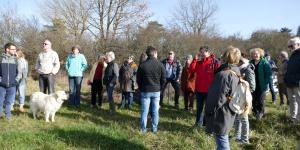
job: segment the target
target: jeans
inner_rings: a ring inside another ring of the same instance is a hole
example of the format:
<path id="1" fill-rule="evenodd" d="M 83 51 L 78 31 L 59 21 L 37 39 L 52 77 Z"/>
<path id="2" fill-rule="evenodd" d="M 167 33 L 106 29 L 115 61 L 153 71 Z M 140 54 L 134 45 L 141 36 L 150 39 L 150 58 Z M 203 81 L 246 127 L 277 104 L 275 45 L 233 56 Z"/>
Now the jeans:
<path id="1" fill-rule="evenodd" d="M 201 124 L 201 118 L 204 105 L 205 102 L 207 97 L 207 93 L 197 92 L 196 91 L 197 106 L 196 120 L 195 125 L 198 125 L 205 124 L 205 121 L 203 117 L 203 121 Z"/>
<path id="2" fill-rule="evenodd" d="M 270 92 L 272 96 L 272 102 L 275 102 L 276 100 L 276 94 L 274 90 L 273 83 L 273 75 L 270 80 L 269 85 Z"/>
<path id="3" fill-rule="evenodd" d="M 216 138 L 217 150 L 230 150 L 229 139 L 228 135 L 216 135 Z"/>
<path id="4" fill-rule="evenodd" d="M 161 91 L 160 100 L 160 105 L 163 105 L 163 101 L 164 95 L 165 90 L 168 84 L 171 83 L 171 84 L 175 91 L 174 102 L 175 100 L 175 106 L 178 106 L 179 104 L 180 88 L 180 83 L 176 81 L 172 80 L 168 80 L 167 78 L 167 81 L 163 87 Z"/>
<path id="5" fill-rule="evenodd" d="M 142 106 L 141 119 L 141 129 L 144 134 L 147 130 L 146 125 L 147 127 L 147 118 L 149 110 L 149 109 L 150 103 L 152 108 L 151 114 L 152 120 L 152 132 L 157 132 L 159 117 L 159 106 L 160 96 L 160 92 L 141 92 L 141 102 Z"/>
<path id="6" fill-rule="evenodd" d="M 47 90 L 48 90 L 48 94 L 50 94 L 55 92 L 54 86 L 55 82 L 55 75 L 51 74 L 40 74 L 39 80 L 39 84 L 40 92 L 42 92 L 46 94 L 47 94 Z"/>
<path id="7" fill-rule="evenodd" d="M 68 104 L 71 105 L 80 106 L 80 101 L 81 89 L 82 77 L 69 77 L 69 89 L 70 91 L 69 96 L 69 100 Z"/>
<path id="8" fill-rule="evenodd" d="M 26 83 L 26 79 L 21 79 L 17 87 L 17 90 L 19 94 L 19 105 L 22 106 L 24 105 L 25 101 L 25 97 Z M 13 106 L 15 102 L 15 98 L 12 103 L 12 107 Z"/>
<path id="9" fill-rule="evenodd" d="M 9 119 L 10 119 L 11 113 L 11 106 L 15 98 L 16 91 L 16 87 L 4 87 L 0 86 L 0 116 L 2 116 L 3 104 L 5 101 L 5 110 L 6 118 Z"/>
<path id="10" fill-rule="evenodd" d="M 102 80 L 101 79 L 99 80 L 94 80 L 92 84 L 91 85 L 91 104 L 95 106 L 96 104 L 97 94 L 98 96 L 98 103 L 100 107 L 102 106 L 103 94 L 102 92 L 103 90 Z"/>
<path id="11" fill-rule="evenodd" d="M 128 103 L 129 108 L 132 108 L 133 98 L 133 92 L 122 92 L 122 95 L 121 108 L 124 108 L 125 106 L 126 101 L 127 99 Z"/>
<path id="12" fill-rule="evenodd" d="M 115 108 L 113 96 L 113 92 L 115 85 L 116 84 L 110 85 L 110 84 L 106 86 L 108 99 L 109 103 L 110 110 L 114 112 L 115 110 Z"/>
<path id="13" fill-rule="evenodd" d="M 300 109 L 299 111 L 300 107 L 299 108 L 300 100 L 300 88 L 298 87 L 288 87 L 287 90 L 288 97 L 290 109 L 291 118 L 294 119 L 298 119 L 300 122 Z"/>
<path id="14" fill-rule="evenodd" d="M 243 116 L 241 115 L 237 115 L 237 117 L 235 119 L 235 135 L 237 140 L 239 140 L 244 143 L 248 143 L 249 141 L 249 124 L 248 115 Z"/>

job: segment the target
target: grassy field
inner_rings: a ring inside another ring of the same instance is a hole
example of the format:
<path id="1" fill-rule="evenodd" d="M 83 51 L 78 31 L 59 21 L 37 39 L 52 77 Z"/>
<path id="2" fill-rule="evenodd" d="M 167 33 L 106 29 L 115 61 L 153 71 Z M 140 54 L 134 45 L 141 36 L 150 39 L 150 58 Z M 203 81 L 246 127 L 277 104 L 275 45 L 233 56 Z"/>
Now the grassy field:
<path id="1" fill-rule="evenodd" d="M 26 149 L 99 149 L 128 149 L 132 150 L 145 149 L 176 149 L 180 150 L 197 149 L 215 149 L 215 143 L 214 138 L 206 135 L 203 128 L 194 129 L 192 126 L 194 122 L 194 113 L 187 113 L 182 110 L 176 110 L 171 107 L 166 107 L 160 110 L 160 116 L 158 133 L 154 134 L 150 132 L 146 134 L 141 134 L 139 128 L 140 106 L 136 103 L 133 110 L 117 110 L 116 115 L 110 115 L 108 109 L 108 103 L 104 103 L 104 108 L 99 110 L 89 108 L 89 88 L 83 87 L 83 100 L 81 110 L 64 106 L 59 111 L 56 116 L 56 123 L 46 123 L 41 115 L 38 120 L 33 120 L 32 115 L 29 111 L 28 105 L 26 105 L 26 113 L 13 112 L 12 118 L 9 122 L 4 119 L 0 119 L 0 149 L 15 149 L 19 150 Z M 250 115 L 250 144 L 242 146 L 231 139 L 230 143 L 232 149 L 285 149 L 287 150 L 296 149 L 299 137 L 300 125 L 292 125 L 288 123 L 288 111 L 287 106 L 280 107 L 279 104 L 273 105 L 268 98 L 266 105 L 266 114 L 262 121 L 257 121 Z M 38 82 L 29 79 L 27 90 L 27 104 L 31 93 L 38 90 Z M 58 82 L 57 89 L 62 89 L 67 90 L 66 79 Z"/>

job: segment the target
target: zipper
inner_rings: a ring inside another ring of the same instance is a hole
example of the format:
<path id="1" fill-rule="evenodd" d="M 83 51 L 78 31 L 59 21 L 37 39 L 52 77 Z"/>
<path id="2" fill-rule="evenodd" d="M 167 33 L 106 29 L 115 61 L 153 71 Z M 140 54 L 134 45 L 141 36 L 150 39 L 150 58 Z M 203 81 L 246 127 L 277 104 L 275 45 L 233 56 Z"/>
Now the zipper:
<path id="1" fill-rule="evenodd" d="M 7 64 L 8 66 L 8 74 L 7 87 L 9 87 L 9 60 Z M 8 57 L 7 58 L 8 60 Z"/>

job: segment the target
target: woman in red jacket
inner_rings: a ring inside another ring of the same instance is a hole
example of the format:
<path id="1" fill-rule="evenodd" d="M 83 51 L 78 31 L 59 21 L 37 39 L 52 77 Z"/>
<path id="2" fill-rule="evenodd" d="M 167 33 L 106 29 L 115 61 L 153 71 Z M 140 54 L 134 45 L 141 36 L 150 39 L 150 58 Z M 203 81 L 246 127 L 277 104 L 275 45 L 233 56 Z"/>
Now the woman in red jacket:
<path id="1" fill-rule="evenodd" d="M 214 73 L 218 68 L 220 65 L 218 61 L 212 53 L 211 49 L 207 46 L 201 46 L 199 50 L 199 54 L 201 58 L 196 64 L 197 65 L 192 65 L 191 70 L 190 68 L 191 73 L 196 73 L 195 89 L 197 102 L 197 109 L 195 127 L 198 127 L 204 124 L 204 118 L 202 122 L 201 119 L 201 115 L 203 110 L 204 104 L 205 100 L 206 101 L 208 89 L 214 77 Z"/>
<path id="2" fill-rule="evenodd" d="M 183 93 L 184 97 L 185 112 L 186 111 L 192 111 L 193 109 L 195 90 L 195 81 L 196 77 L 195 73 L 190 73 L 190 70 L 189 70 L 192 64 L 195 64 L 197 61 L 197 59 L 193 59 L 192 55 L 188 55 L 186 58 L 185 66 L 184 66 L 181 77 L 181 89 Z"/>

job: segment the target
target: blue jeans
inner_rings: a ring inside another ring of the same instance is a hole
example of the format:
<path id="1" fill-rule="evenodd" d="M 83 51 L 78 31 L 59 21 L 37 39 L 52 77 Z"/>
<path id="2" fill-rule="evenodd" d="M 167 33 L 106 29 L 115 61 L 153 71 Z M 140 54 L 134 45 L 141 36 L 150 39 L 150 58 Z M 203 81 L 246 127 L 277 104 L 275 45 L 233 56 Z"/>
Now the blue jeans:
<path id="1" fill-rule="evenodd" d="M 249 141 L 249 124 L 248 115 L 244 116 L 240 115 L 237 115 L 236 119 L 235 117 L 235 133 L 236 139 L 242 142 L 243 143 L 248 143 Z"/>
<path id="2" fill-rule="evenodd" d="M 71 105 L 80 106 L 80 101 L 81 89 L 82 77 L 69 77 L 69 89 L 70 91 L 69 96 L 69 100 L 68 104 Z"/>
<path id="3" fill-rule="evenodd" d="M 19 94 L 19 103 L 20 105 L 24 105 L 25 101 L 25 97 L 26 83 L 26 79 L 21 79 L 18 86 L 17 85 L 17 89 Z M 13 106 L 15 102 L 15 98 L 12 103 Z"/>
<path id="4" fill-rule="evenodd" d="M 196 91 L 197 106 L 196 120 L 195 125 L 198 125 L 205 124 L 205 122 L 204 117 L 202 121 L 201 120 L 202 113 L 204 105 L 205 102 L 207 97 L 207 93 L 197 92 Z"/>
<path id="5" fill-rule="evenodd" d="M 126 99 L 128 101 L 128 105 L 130 109 L 132 107 L 133 99 L 133 92 L 122 92 L 122 97 L 121 106 L 122 108 L 125 107 Z"/>
<path id="6" fill-rule="evenodd" d="M 8 88 L 0 86 L 0 116 L 2 116 L 3 104 L 5 101 L 5 110 L 6 118 L 9 119 L 10 119 L 11 113 L 11 106 L 15 98 L 16 91 L 16 87 L 8 87 Z"/>
<path id="7" fill-rule="evenodd" d="M 111 85 L 107 85 L 106 87 L 107 91 L 107 95 L 109 103 L 110 109 L 111 111 L 115 111 L 114 101 L 113 96 L 113 92 L 115 85 L 115 84 Z"/>
<path id="8" fill-rule="evenodd" d="M 216 135 L 216 138 L 217 150 L 230 150 L 229 139 L 228 135 Z"/>
<path id="9" fill-rule="evenodd" d="M 272 102 L 275 102 L 276 100 L 276 94 L 274 90 L 273 81 L 273 76 L 271 76 L 271 78 L 269 82 L 269 86 L 268 84 L 270 91 L 270 92 L 272 96 Z"/>
<path id="10" fill-rule="evenodd" d="M 141 92 L 141 102 L 142 106 L 141 119 L 141 130 L 144 134 L 147 130 L 147 127 L 146 129 L 147 123 L 147 118 L 149 110 L 149 107 L 151 103 L 152 111 L 152 132 L 157 132 L 157 128 L 159 119 L 159 106 L 160 96 L 160 92 Z"/>

